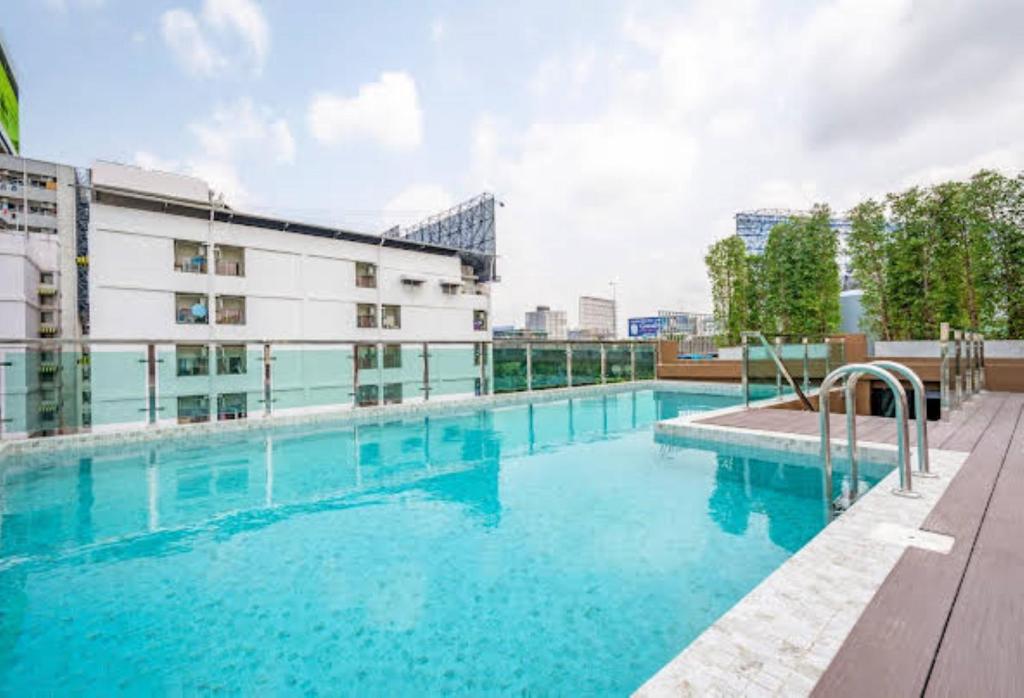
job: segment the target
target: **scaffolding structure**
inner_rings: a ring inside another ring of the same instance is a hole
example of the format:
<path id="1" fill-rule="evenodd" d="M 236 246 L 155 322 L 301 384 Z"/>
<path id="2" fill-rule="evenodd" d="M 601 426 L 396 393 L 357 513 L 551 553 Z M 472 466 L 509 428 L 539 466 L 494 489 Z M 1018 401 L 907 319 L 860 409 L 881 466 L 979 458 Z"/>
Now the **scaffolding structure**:
<path id="1" fill-rule="evenodd" d="M 495 197 L 491 194 L 484 193 L 404 229 L 396 227 L 385 232 L 384 236 L 431 244 L 459 250 L 465 263 L 473 267 L 475 274 L 481 282 L 497 281 L 496 252 Z"/>

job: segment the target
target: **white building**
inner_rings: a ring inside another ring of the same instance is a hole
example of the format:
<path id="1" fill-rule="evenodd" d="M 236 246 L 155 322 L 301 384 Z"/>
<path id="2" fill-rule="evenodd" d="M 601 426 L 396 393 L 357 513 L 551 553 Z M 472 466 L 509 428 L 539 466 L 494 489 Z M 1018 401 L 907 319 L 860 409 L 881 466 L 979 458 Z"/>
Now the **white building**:
<path id="1" fill-rule="evenodd" d="M 582 335 L 599 339 L 613 339 L 616 335 L 616 305 L 615 300 L 588 296 L 580 296 L 579 301 L 579 330 Z"/>
<path id="2" fill-rule="evenodd" d="M 525 316 L 525 329 L 534 332 L 544 332 L 547 339 L 556 340 L 565 340 L 567 336 L 567 315 L 565 311 L 557 310 L 552 310 L 547 306 L 537 306 L 534 311 L 526 311 Z"/>
<path id="3" fill-rule="evenodd" d="M 401 239 L 369 235 L 242 213 L 213 203 L 208 185 L 198 179 L 99 162 L 93 166 L 89 272 L 91 336 L 106 339 L 152 339 L 161 362 L 154 377 L 145 375 L 145 363 L 125 361 L 123 355 L 141 350 L 124 346 L 93 348 L 92 410 L 93 428 L 122 424 L 131 414 L 139 385 L 157 384 L 146 393 L 157 401 L 132 421 L 179 422 L 316 411 L 345 405 L 390 403 L 468 395 L 486 391 L 488 380 L 485 343 L 489 338 L 490 295 L 453 250 Z M 422 341 L 453 342 L 429 347 L 429 365 L 424 369 Z M 136 384 L 127 401 L 121 397 L 123 380 Z M 124 374 L 125 366 L 139 366 L 132 376 Z"/>
<path id="4" fill-rule="evenodd" d="M 489 392 L 491 380 L 489 349 L 490 288 L 455 250 L 406 239 L 365 234 L 240 212 L 215 201 L 207 184 L 195 178 L 101 162 L 93 164 L 87 209 L 87 256 L 79 261 L 87 276 L 88 301 L 81 316 L 89 338 L 76 391 L 89 397 L 80 421 L 93 431 L 174 423 L 321 411 L 346 406 L 443 399 Z M 46 249 L 55 285 L 64 290 L 76 269 L 74 224 L 70 238 Z M 11 303 L 1 304 L 4 336 L 37 337 L 37 322 L 22 299 L 15 312 Z M 67 306 L 54 316 L 60 329 L 76 319 L 74 294 L 56 296 Z M 35 297 L 26 275 L 1 274 L 2 284 L 26 289 L 18 297 Z M 33 429 L 7 429 L 3 437 L 33 435 Z M 0 368 L 0 378 L 12 374 Z"/>
<path id="5" fill-rule="evenodd" d="M 75 172 L 71 167 L 0 154 L 0 339 L 78 338 L 76 246 L 77 220 L 77 189 Z M 48 434 L 57 432 L 79 420 L 74 375 L 78 369 L 73 354 L 63 355 L 59 349 L 42 353 L 27 350 L 22 346 L 0 347 L 0 433 L 9 435 Z"/>

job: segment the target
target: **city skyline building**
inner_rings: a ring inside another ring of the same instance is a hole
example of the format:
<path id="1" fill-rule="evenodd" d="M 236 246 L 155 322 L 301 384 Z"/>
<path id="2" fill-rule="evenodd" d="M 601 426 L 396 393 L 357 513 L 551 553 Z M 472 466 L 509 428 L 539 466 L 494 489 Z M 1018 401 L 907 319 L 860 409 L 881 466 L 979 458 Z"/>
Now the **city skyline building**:
<path id="1" fill-rule="evenodd" d="M 567 313 L 563 310 L 553 310 L 547 305 L 537 305 L 534 311 L 526 311 L 524 326 L 526 330 L 533 332 L 543 332 L 548 339 L 557 340 L 567 339 Z"/>
<path id="2" fill-rule="evenodd" d="M 591 296 L 579 296 L 579 318 L 578 331 L 581 337 L 600 339 L 612 339 L 616 337 L 616 300 Z"/>

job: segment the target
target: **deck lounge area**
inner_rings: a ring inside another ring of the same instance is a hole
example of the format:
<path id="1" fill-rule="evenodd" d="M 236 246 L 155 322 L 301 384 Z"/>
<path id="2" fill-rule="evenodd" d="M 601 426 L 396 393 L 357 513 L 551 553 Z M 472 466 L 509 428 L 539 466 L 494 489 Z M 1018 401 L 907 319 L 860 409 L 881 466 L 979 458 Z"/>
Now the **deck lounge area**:
<path id="1" fill-rule="evenodd" d="M 814 696 L 1024 696 L 1024 496 L 1024 393 L 985 392 L 978 395 L 950 415 L 948 421 L 929 422 L 929 448 L 969 454 L 920 529 L 955 539 L 948 553 L 908 546 L 862 613 L 812 691 Z M 763 408 L 741 410 L 694 421 L 699 424 L 775 433 L 812 436 L 818 434 L 818 413 Z M 858 441 L 891 444 L 896 442 L 895 420 L 878 417 L 858 417 Z M 833 439 L 845 439 L 845 416 L 832 415 Z"/>

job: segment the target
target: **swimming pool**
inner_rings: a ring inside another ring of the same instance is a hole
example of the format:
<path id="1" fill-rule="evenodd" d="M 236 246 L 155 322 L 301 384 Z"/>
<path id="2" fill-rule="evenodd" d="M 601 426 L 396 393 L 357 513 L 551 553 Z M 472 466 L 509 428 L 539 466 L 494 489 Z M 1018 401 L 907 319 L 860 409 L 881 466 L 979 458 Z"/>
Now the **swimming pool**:
<path id="1" fill-rule="evenodd" d="M 658 419 L 726 406 L 738 399 L 649 389 L 373 424 L 297 427 L 108 448 L 81 455 L 33 456 L 0 462 L 0 694 L 311 693 L 374 695 L 445 694 L 562 694 L 621 695 L 635 689 L 824 526 L 825 511 L 816 459 L 725 445 L 654 440 L 651 424 Z M 866 480 L 874 483 L 885 471 L 865 467 Z"/>

